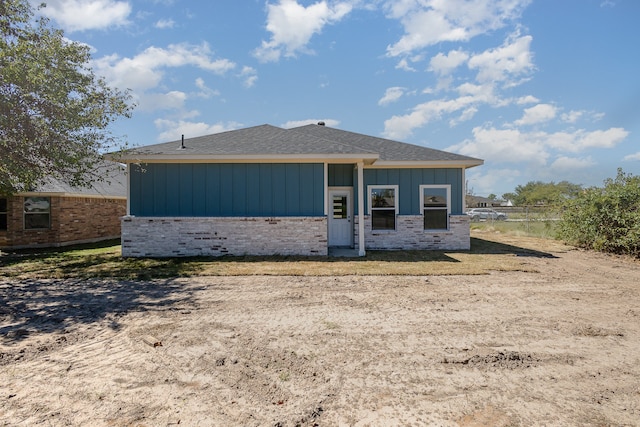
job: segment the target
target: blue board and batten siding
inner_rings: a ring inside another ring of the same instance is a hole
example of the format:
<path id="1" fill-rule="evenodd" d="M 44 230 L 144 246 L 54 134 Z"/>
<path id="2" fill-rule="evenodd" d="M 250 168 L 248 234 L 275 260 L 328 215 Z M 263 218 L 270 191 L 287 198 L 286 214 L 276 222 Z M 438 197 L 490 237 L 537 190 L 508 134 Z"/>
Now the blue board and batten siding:
<path id="1" fill-rule="evenodd" d="M 271 164 L 145 164 L 142 171 L 137 165 L 131 165 L 130 188 L 130 214 L 135 216 L 168 217 L 323 216 L 324 180 L 324 165 L 319 163 L 286 164 L 275 163 Z M 462 214 L 463 173 L 460 168 L 426 168 L 388 169 L 364 169 L 364 190 L 369 185 L 399 185 L 399 215 L 420 215 L 420 185 L 451 185 L 451 213 Z M 354 188 L 354 210 L 357 215 L 357 172 L 353 164 L 328 165 L 328 186 L 346 186 Z M 365 193 L 365 210 L 367 202 Z"/>
<path id="2" fill-rule="evenodd" d="M 136 216 L 163 217 L 230 217 L 253 216 L 324 216 L 324 165 L 319 163 L 289 164 L 145 164 L 142 171 L 139 166 L 132 165 L 130 179 L 130 214 Z"/>

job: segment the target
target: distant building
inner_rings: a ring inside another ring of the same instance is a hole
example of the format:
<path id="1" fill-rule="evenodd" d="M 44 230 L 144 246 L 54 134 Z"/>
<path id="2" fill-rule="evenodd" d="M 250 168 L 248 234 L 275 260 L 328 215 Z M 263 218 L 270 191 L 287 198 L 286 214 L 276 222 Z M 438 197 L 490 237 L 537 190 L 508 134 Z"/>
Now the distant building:
<path id="1" fill-rule="evenodd" d="M 63 246 L 73 244 L 92 242 L 120 237 L 120 219 L 126 212 L 126 184 L 125 169 L 120 165 L 110 162 L 104 166 L 105 182 L 95 182 L 91 188 L 78 188 L 61 181 L 52 179 L 32 191 L 6 196 L 0 195 L 0 249 L 12 249 Z"/>
<path id="2" fill-rule="evenodd" d="M 466 208 L 470 209 L 473 208 L 498 207 L 506 207 L 513 206 L 512 200 L 491 199 L 484 197 L 479 196 L 467 195 L 465 199 L 466 201 Z"/>

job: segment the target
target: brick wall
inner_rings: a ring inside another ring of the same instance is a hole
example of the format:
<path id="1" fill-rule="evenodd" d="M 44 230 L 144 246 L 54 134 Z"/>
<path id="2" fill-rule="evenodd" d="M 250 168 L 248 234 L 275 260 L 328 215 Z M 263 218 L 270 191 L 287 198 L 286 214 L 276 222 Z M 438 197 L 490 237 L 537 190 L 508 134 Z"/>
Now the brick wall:
<path id="1" fill-rule="evenodd" d="M 24 197 L 8 197 L 8 219 L 7 230 L 0 233 L 0 247 L 10 247 L 19 248 L 26 247 L 57 246 L 115 238 L 120 237 L 120 218 L 126 214 L 126 199 L 111 199 L 87 197 L 50 196 L 50 212 L 51 218 L 49 229 L 24 230 L 23 205 Z"/>
<path id="2" fill-rule="evenodd" d="M 370 250 L 470 250 L 470 234 L 469 217 L 465 215 L 449 215 L 450 225 L 449 230 L 433 232 L 423 230 L 423 215 L 405 215 L 397 216 L 395 231 L 379 231 L 371 230 L 371 223 L 370 216 L 366 215 L 365 220 L 365 249 Z M 358 217 L 355 216 L 355 235 L 356 248 L 358 248 Z"/>
<path id="3" fill-rule="evenodd" d="M 128 216 L 122 219 L 122 255 L 126 257 L 167 257 L 190 256 L 253 255 L 327 255 L 327 217 L 279 217 L 275 218 L 253 217 L 223 217 L 219 218 L 201 217 L 186 217 L 182 218 L 166 217 L 157 218 Z"/>

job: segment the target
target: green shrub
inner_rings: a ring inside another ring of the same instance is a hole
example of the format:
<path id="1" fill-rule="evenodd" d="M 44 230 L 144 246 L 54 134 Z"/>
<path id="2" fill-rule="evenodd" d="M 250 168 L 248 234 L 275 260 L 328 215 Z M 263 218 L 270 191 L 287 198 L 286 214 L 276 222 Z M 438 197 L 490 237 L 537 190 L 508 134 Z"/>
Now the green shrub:
<path id="1" fill-rule="evenodd" d="M 625 173 L 619 168 L 616 179 L 606 179 L 604 188 L 594 187 L 586 189 L 572 199 L 568 200 L 564 203 L 562 216 L 558 228 L 558 236 L 568 243 L 581 247 L 607 252 L 622 254 L 628 254 L 640 257 L 640 177 Z"/>

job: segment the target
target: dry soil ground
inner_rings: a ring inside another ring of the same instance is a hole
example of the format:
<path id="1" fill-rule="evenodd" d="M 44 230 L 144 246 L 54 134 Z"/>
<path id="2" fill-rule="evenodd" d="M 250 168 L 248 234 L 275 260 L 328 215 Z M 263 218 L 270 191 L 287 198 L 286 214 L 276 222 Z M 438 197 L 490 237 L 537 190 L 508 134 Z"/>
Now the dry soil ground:
<path id="1" fill-rule="evenodd" d="M 105 426 L 388 426 L 392 425 L 477 426 L 640 426 L 640 266 L 636 261 L 567 249 L 521 257 L 524 268 L 538 272 L 498 272 L 482 276 L 403 276 L 283 277 L 215 277 L 128 283 L 104 280 L 3 280 L 0 287 L 0 425 Z"/>

